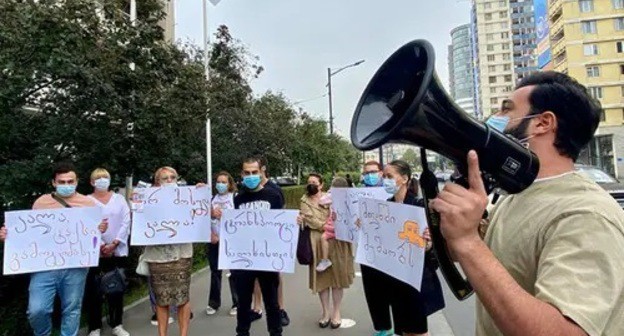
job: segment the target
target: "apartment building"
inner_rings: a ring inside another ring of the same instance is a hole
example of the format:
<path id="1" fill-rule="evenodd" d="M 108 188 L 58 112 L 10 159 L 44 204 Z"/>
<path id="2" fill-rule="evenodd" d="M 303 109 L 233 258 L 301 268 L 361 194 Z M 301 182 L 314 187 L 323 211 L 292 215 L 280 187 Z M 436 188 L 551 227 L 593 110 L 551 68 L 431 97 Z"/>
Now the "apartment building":
<path id="1" fill-rule="evenodd" d="M 601 102 L 604 111 L 602 115 L 597 137 L 598 141 L 594 143 L 595 163 L 604 167 L 615 166 L 615 171 L 609 171 L 616 176 L 624 173 L 624 164 L 620 158 L 624 156 L 624 0 L 548 0 L 549 35 L 552 58 L 550 67 L 557 71 L 566 73 L 588 87 L 592 95 Z M 609 140 L 612 136 L 613 145 L 609 147 Z M 609 166 L 608 161 L 614 162 Z"/>
<path id="2" fill-rule="evenodd" d="M 448 58 L 449 74 L 449 80 L 451 95 L 456 104 L 460 107 L 467 113 L 477 117 L 474 101 L 475 89 L 473 78 L 474 78 L 474 61 L 472 51 L 472 36 L 470 23 L 454 28 L 451 32 L 451 36 L 452 42 L 449 46 Z"/>

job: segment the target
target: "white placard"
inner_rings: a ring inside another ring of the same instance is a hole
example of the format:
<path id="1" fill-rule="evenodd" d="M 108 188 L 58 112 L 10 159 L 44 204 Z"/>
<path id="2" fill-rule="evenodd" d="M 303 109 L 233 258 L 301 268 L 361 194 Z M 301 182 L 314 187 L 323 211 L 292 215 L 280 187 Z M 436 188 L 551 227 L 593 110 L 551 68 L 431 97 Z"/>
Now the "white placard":
<path id="1" fill-rule="evenodd" d="M 299 234 L 299 227 L 296 221 L 299 212 L 295 210 L 242 210 L 224 209 L 221 218 L 219 256 L 219 269 L 234 269 L 271 271 L 289 273 L 294 273 L 297 245 Z"/>
<path id="2" fill-rule="evenodd" d="M 210 209 L 211 191 L 209 187 L 200 187 L 191 186 L 187 187 L 168 187 L 135 189 L 136 194 L 133 195 L 133 220 L 131 234 L 131 244 L 136 246 L 186 243 L 199 242 L 209 242 L 211 230 L 210 221 Z"/>
<path id="3" fill-rule="evenodd" d="M 423 273 L 425 248 L 426 242 L 423 237 L 424 231 L 427 227 L 425 208 L 402 204 L 365 198 L 360 198 L 360 210 L 361 230 L 357 247 L 356 262 L 372 267 L 393 277 L 409 284 L 420 291 Z"/>
<path id="4" fill-rule="evenodd" d="M 7 238 L 5 242 L 3 275 L 8 275 L 61 269 L 78 268 L 97 266 L 99 261 L 101 234 L 98 229 L 98 225 L 102 222 L 102 210 L 98 207 L 78 208 L 71 208 L 36 210 L 11 211 L 5 213 L 5 223 L 7 230 Z"/>
<path id="5" fill-rule="evenodd" d="M 367 188 L 331 188 L 332 206 L 336 213 L 335 227 L 336 239 L 357 244 L 359 228 L 356 224 L 359 215 L 359 199 L 363 197 L 381 200 L 386 200 L 392 196 L 385 192 L 384 188 L 378 187 L 371 187 Z"/>

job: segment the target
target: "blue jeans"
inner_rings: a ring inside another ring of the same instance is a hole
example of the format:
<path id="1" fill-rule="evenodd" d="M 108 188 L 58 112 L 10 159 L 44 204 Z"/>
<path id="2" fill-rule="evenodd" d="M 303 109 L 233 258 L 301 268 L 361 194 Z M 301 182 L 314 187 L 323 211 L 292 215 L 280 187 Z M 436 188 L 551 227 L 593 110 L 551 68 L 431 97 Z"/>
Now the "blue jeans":
<path id="1" fill-rule="evenodd" d="M 55 296 L 58 294 L 61 302 L 62 315 L 61 326 L 61 336 L 77 336 L 80 324 L 81 309 L 88 268 L 75 268 L 71 269 L 56 270 L 34 273 L 31 276 L 29 289 L 28 318 L 35 336 L 49 336 L 52 332 L 52 327 L 51 314 L 53 310 Z"/>

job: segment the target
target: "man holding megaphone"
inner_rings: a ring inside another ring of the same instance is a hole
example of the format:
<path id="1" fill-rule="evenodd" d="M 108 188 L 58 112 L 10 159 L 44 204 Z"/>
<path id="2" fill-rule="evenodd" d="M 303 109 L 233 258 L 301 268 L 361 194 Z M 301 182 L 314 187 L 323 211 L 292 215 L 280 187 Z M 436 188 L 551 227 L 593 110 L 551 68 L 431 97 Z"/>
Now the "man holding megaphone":
<path id="1" fill-rule="evenodd" d="M 467 158 L 467 187 L 450 183 L 428 205 L 440 215 L 440 227 L 449 251 L 460 264 L 478 297 L 477 308 L 477 335 L 624 335 L 624 213 L 614 199 L 598 185 L 575 172 L 574 163 L 583 147 L 589 143 L 599 123 L 600 106 L 588 94 L 587 89 L 565 74 L 553 72 L 541 72 L 525 78 L 502 106 L 502 110 L 487 122 L 488 126 L 513 137 L 530 149 L 539 158 L 539 169 L 535 181 L 522 191 L 507 196 L 494 206 L 487 219 L 481 219 L 488 201 L 479 163 L 483 160 L 476 151 L 469 151 Z M 489 224 L 483 241 L 479 235 L 477 226 L 484 221 Z"/>

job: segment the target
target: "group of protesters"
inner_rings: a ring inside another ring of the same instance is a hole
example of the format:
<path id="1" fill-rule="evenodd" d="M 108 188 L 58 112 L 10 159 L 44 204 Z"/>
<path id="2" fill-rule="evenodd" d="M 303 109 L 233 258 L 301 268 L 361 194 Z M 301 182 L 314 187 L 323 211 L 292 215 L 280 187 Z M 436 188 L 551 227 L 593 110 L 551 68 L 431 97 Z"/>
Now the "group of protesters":
<path id="1" fill-rule="evenodd" d="M 468 186 L 448 183 L 427 205 L 420 197 L 408 163 L 396 160 L 382 167 L 378 162 L 367 162 L 363 169 L 363 181 L 366 187 L 383 187 L 391 196 L 389 201 L 416 206 L 426 206 L 439 214 L 441 231 L 451 254 L 461 265 L 477 296 L 477 335 L 624 335 L 624 213 L 615 200 L 599 186 L 575 171 L 574 162 L 593 136 L 599 122 L 600 107 L 583 86 L 563 73 L 543 72 L 526 77 L 503 104 L 501 112 L 488 119 L 486 125 L 491 131 L 508 134 L 531 150 L 541 162 L 536 181 L 521 193 L 505 196 L 487 212 L 488 199 L 481 176 L 478 153 L 470 151 L 466 159 Z M 62 269 L 31 273 L 27 316 L 35 335 L 50 335 L 52 331 L 51 315 L 56 295 L 60 297 L 62 315 L 61 336 L 72 336 L 78 333 L 84 296 L 91 336 L 100 334 L 103 296 L 96 286 L 98 275 L 126 263 L 131 212 L 125 199 L 110 191 L 110 172 L 96 168 L 89 177 L 94 192 L 87 196 L 75 192 L 79 177 L 71 164 L 57 164 L 51 177 L 55 191 L 36 199 L 32 209 L 57 209 L 67 207 L 102 207 L 104 220 L 97 226 L 103 237 L 98 267 Z M 354 282 L 353 246 L 335 237 L 331 189 L 350 185 L 345 179 L 335 178 L 326 182 L 319 174 L 310 174 L 300 205 L 299 225 L 309 228 L 313 259 L 309 266 L 309 288 L 319 296 L 321 307 L 320 328 L 339 328 L 342 322 L 341 305 L 344 291 Z M 364 294 L 376 335 L 424 335 L 428 333 L 427 316 L 445 307 L 429 234 L 424 232 L 426 254 L 421 289 L 416 289 L 374 268 L 361 265 Z M 225 171 L 217 174 L 213 204 L 211 243 L 208 254 L 212 271 L 207 314 L 212 316 L 220 307 L 221 273 L 218 269 L 219 222 L 223 209 L 280 209 L 284 207 L 284 198 L 278 187 L 266 179 L 266 163 L 255 156 L 242 161 L 241 174 L 243 187 L 237 192 L 232 176 Z M 192 314 L 190 310 L 190 276 L 193 253 L 192 244 L 169 244 L 145 248 L 142 259 L 148 264 L 150 289 L 160 336 L 166 335 L 171 307 L 176 309 L 181 336 L 187 336 Z M 278 272 L 231 270 L 230 283 L 233 305 L 230 314 L 237 316 L 236 335 L 248 336 L 251 322 L 261 317 L 263 302 L 270 336 L 281 335 L 290 321 L 284 309 L 283 280 Z M 123 295 L 110 295 L 106 298 L 112 334 L 118 336 L 130 335 L 123 327 Z M 154 185 L 164 188 L 177 184 L 178 174 L 172 167 L 161 167 L 154 175 Z M 0 241 L 12 238 L 5 226 L 0 229 Z"/>

